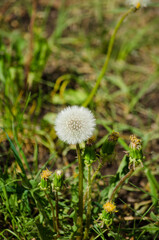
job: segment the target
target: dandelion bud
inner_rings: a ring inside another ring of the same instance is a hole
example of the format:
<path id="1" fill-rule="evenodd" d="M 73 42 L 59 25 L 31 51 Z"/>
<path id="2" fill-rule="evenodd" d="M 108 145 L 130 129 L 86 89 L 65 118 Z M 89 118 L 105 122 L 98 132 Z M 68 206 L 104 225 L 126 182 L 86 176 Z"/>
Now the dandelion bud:
<path id="1" fill-rule="evenodd" d="M 136 136 L 132 135 L 130 137 L 130 143 L 129 147 L 130 149 L 129 153 L 130 165 L 131 165 L 132 161 L 134 165 L 135 163 L 134 167 L 140 163 L 141 163 L 141 162 L 143 159 L 142 144 L 141 139 L 138 139 Z"/>
<path id="2" fill-rule="evenodd" d="M 117 132 L 112 132 L 112 134 L 110 134 L 104 143 L 102 147 L 102 153 L 104 154 L 111 155 L 113 152 L 115 148 L 115 146 L 119 137 L 119 133 Z"/>
<path id="3" fill-rule="evenodd" d="M 83 157 L 85 161 L 86 166 L 87 165 L 91 165 L 96 159 L 96 153 L 94 147 L 95 146 L 86 145 Z"/>
<path id="4" fill-rule="evenodd" d="M 63 186 L 64 176 L 64 172 L 61 170 L 56 170 L 54 175 L 53 182 L 53 189 L 57 191 L 60 191 L 61 190 Z"/>
<path id="5" fill-rule="evenodd" d="M 90 146 L 94 145 L 95 141 L 95 136 L 94 135 L 88 139 L 86 144 L 88 145 L 86 146 Z"/>

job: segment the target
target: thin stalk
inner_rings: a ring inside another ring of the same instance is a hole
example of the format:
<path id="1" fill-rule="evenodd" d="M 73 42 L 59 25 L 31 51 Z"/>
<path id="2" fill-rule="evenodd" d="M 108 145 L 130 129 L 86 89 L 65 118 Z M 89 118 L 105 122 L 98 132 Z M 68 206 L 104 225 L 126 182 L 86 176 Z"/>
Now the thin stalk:
<path id="1" fill-rule="evenodd" d="M 87 208 L 86 221 L 86 225 L 84 237 L 84 240 L 88 239 L 89 235 L 90 222 L 91 218 L 91 194 L 92 190 L 91 185 L 91 165 L 88 165 L 88 201 Z"/>
<path id="2" fill-rule="evenodd" d="M 136 8 L 131 8 L 125 13 L 124 13 L 116 25 L 113 33 L 111 37 L 109 42 L 108 49 L 105 61 L 100 73 L 95 84 L 95 85 L 90 94 L 86 100 L 83 104 L 84 107 L 87 107 L 90 103 L 97 91 L 101 82 L 101 81 L 103 78 L 106 72 L 109 61 L 114 44 L 115 39 L 116 35 L 117 32 L 122 23 L 128 15 L 132 12 L 136 11 Z"/>
<path id="3" fill-rule="evenodd" d="M 116 193 L 121 185 L 125 182 L 125 180 L 131 176 L 135 169 L 132 167 L 128 173 L 122 178 L 121 179 L 116 186 L 113 191 L 109 199 L 109 201 L 113 201 L 114 198 Z"/>
<path id="4" fill-rule="evenodd" d="M 98 173 L 104 164 L 105 164 L 106 160 L 105 159 L 101 159 L 103 160 L 99 163 L 98 167 L 92 177 L 91 180 L 93 182 Z"/>
<path id="5" fill-rule="evenodd" d="M 32 0 L 32 11 L 30 23 L 29 29 L 30 35 L 28 50 L 28 54 L 26 63 L 25 68 L 25 90 L 27 90 L 28 86 L 29 74 L 32 60 L 33 56 L 34 40 L 34 34 L 33 30 L 36 17 L 37 5 L 38 0 Z"/>
<path id="6" fill-rule="evenodd" d="M 59 233 L 59 217 L 58 204 L 58 191 L 56 191 L 55 194 L 56 210 L 56 224 L 58 235 Z"/>
<path id="7" fill-rule="evenodd" d="M 76 144 L 76 148 L 78 160 L 79 168 L 79 207 L 78 212 L 77 225 L 79 225 L 78 234 L 79 232 L 80 236 L 76 238 L 79 240 L 83 239 L 82 238 L 83 228 L 83 164 L 82 160 L 81 155 L 79 144 Z"/>
<path id="8" fill-rule="evenodd" d="M 48 194 L 46 192 L 46 196 L 48 200 L 48 201 L 50 204 L 53 217 L 53 227 L 55 231 L 56 232 L 57 232 L 57 228 L 56 223 L 54 211 L 54 207 Z"/>
<path id="9" fill-rule="evenodd" d="M 92 184 L 98 173 L 104 164 L 105 164 L 106 160 L 104 159 L 99 163 L 98 167 L 94 173 L 91 179 L 91 184 Z M 89 190 L 88 188 L 84 196 L 83 204 L 85 204 L 87 197 L 89 193 L 88 194 Z"/>

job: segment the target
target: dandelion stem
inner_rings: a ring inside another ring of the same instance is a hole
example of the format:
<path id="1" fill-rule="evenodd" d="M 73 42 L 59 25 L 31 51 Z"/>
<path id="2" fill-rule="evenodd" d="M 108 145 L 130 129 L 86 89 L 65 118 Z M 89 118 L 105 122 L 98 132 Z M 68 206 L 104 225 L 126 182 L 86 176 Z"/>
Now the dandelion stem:
<path id="1" fill-rule="evenodd" d="M 79 227 L 78 231 L 80 234 L 80 236 L 76 238 L 79 240 L 82 239 L 83 225 L 83 165 L 81 155 L 79 144 L 76 144 L 76 148 L 78 160 L 79 166 L 79 207 L 78 211 L 77 225 L 79 225 Z"/>
<path id="2" fill-rule="evenodd" d="M 53 217 L 53 227 L 55 231 L 56 232 L 57 232 L 57 228 L 56 223 L 54 211 L 54 207 L 48 194 L 45 192 L 47 198 L 49 203 L 50 203 L 52 213 Z"/>
<path id="3" fill-rule="evenodd" d="M 116 193 L 121 185 L 125 182 L 125 180 L 131 176 L 135 169 L 132 167 L 128 173 L 124 176 L 123 176 L 114 189 L 109 199 L 110 202 L 113 201 L 114 198 Z"/>
<path id="4" fill-rule="evenodd" d="M 59 234 L 59 222 L 58 209 L 58 191 L 56 191 L 55 194 L 56 210 L 56 223 L 57 231 Z"/>
<path id="5" fill-rule="evenodd" d="M 101 159 L 103 160 L 99 163 L 98 167 L 94 173 L 91 180 L 93 182 L 98 173 L 104 164 L 105 164 L 106 160 L 105 159 Z"/>
<path id="6" fill-rule="evenodd" d="M 86 225 L 84 237 L 84 240 L 88 239 L 89 235 L 89 231 L 91 216 L 91 194 L 92 190 L 91 185 L 91 165 L 88 165 L 88 199 L 87 210 L 86 221 Z"/>
<path id="7" fill-rule="evenodd" d="M 116 25 L 113 33 L 110 39 L 107 52 L 106 58 L 104 64 L 98 77 L 94 87 L 86 100 L 83 104 L 84 107 L 87 107 L 90 103 L 97 91 L 101 82 L 101 81 L 103 78 L 107 69 L 107 68 L 109 61 L 110 57 L 113 47 L 116 35 L 117 32 L 119 28 L 124 20 L 130 13 L 135 11 L 137 9 L 133 7 L 134 8 L 130 8 L 127 12 L 123 14 Z"/>
<path id="8" fill-rule="evenodd" d="M 98 167 L 94 173 L 91 179 L 91 184 L 92 184 L 96 177 L 98 173 L 104 164 L 105 164 L 106 160 L 104 159 L 99 163 Z M 89 188 L 87 188 L 87 190 L 84 196 L 83 204 L 85 204 L 87 197 L 89 193 Z"/>

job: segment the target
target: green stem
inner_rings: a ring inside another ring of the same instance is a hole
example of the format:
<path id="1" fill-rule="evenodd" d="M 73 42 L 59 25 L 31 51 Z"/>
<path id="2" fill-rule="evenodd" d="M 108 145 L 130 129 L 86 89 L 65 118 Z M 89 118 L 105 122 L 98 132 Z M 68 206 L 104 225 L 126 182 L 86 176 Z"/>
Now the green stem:
<path id="1" fill-rule="evenodd" d="M 91 181 L 93 182 L 98 173 L 104 164 L 105 164 L 106 160 L 107 159 L 101 159 L 103 160 L 99 163 L 98 167 L 92 177 Z"/>
<path id="2" fill-rule="evenodd" d="M 136 11 L 136 8 L 130 8 L 120 19 L 116 25 L 116 26 L 112 35 L 109 42 L 108 49 L 105 61 L 100 73 L 98 77 L 95 85 L 90 94 L 86 100 L 83 104 L 84 107 L 87 107 L 93 98 L 97 91 L 101 82 L 101 81 L 103 78 L 107 69 L 108 64 L 113 47 L 116 35 L 117 32 L 122 23 L 127 16 L 132 12 Z"/>
<path id="3" fill-rule="evenodd" d="M 121 179 L 116 186 L 113 191 L 109 199 L 109 201 L 113 201 L 114 198 L 116 193 L 121 185 L 125 182 L 125 180 L 131 176 L 134 171 L 134 170 L 133 166 L 128 173 L 122 178 Z"/>
<path id="4" fill-rule="evenodd" d="M 54 208 L 50 198 L 48 194 L 45 192 L 46 194 L 46 198 L 47 196 L 48 201 L 50 204 L 53 217 L 53 227 L 55 231 L 56 233 L 57 231 L 57 227 L 55 223 L 56 223 L 54 211 Z"/>
<path id="5" fill-rule="evenodd" d="M 56 224 L 58 235 L 59 233 L 59 223 L 58 210 L 58 193 L 56 190 L 55 195 L 56 209 Z"/>
<path id="6" fill-rule="evenodd" d="M 78 160 L 79 168 L 79 207 L 78 211 L 77 225 L 79 225 L 78 234 L 79 232 L 80 236 L 76 238 L 79 240 L 82 239 L 83 227 L 83 164 L 82 160 L 81 155 L 79 144 L 76 144 L 76 148 Z"/>
<path id="7" fill-rule="evenodd" d="M 84 237 L 84 240 L 88 239 L 89 235 L 89 231 L 91 216 L 91 194 L 92 190 L 91 185 L 91 165 L 88 165 L 88 199 L 87 210 L 86 221 L 86 225 Z"/>
<path id="8" fill-rule="evenodd" d="M 92 184 L 98 173 L 104 164 L 105 164 L 106 160 L 105 159 L 101 159 L 103 160 L 99 163 L 98 167 L 93 175 L 91 179 L 91 184 Z M 89 194 L 87 190 L 84 196 L 83 204 L 85 204 L 88 194 Z"/>

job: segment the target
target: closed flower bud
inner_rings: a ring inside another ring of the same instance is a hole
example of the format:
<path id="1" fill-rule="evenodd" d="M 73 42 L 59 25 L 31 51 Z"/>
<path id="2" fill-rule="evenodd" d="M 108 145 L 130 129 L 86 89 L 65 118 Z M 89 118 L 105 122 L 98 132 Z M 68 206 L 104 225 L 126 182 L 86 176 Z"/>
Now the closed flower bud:
<path id="1" fill-rule="evenodd" d="M 136 136 L 132 135 L 130 137 L 130 143 L 129 148 L 130 148 L 129 152 L 130 166 L 133 162 L 134 167 L 142 162 L 143 158 L 142 145 L 141 139 L 138 139 Z"/>
<path id="2" fill-rule="evenodd" d="M 96 153 L 94 147 L 95 146 L 86 145 L 83 157 L 86 165 L 91 165 L 96 159 Z"/>
<path id="3" fill-rule="evenodd" d="M 119 133 L 117 132 L 112 132 L 112 134 L 110 134 L 104 143 L 102 147 L 102 153 L 104 154 L 111 155 L 113 152 L 115 148 L 115 146 L 119 137 Z"/>
<path id="4" fill-rule="evenodd" d="M 48 181 L 44 179 L 41 179 L 40 186 L 40 187 L 42 190 L 46 190 L 48 186 Z"/>
<path id="5" fill-rule="evenodd" d="M 62 170 L 56 170 L 54 175 L 53 182 L 52 186 L 53 184 L 53 190 L 59 191 L 63 188 L 64 174 Z"/>

